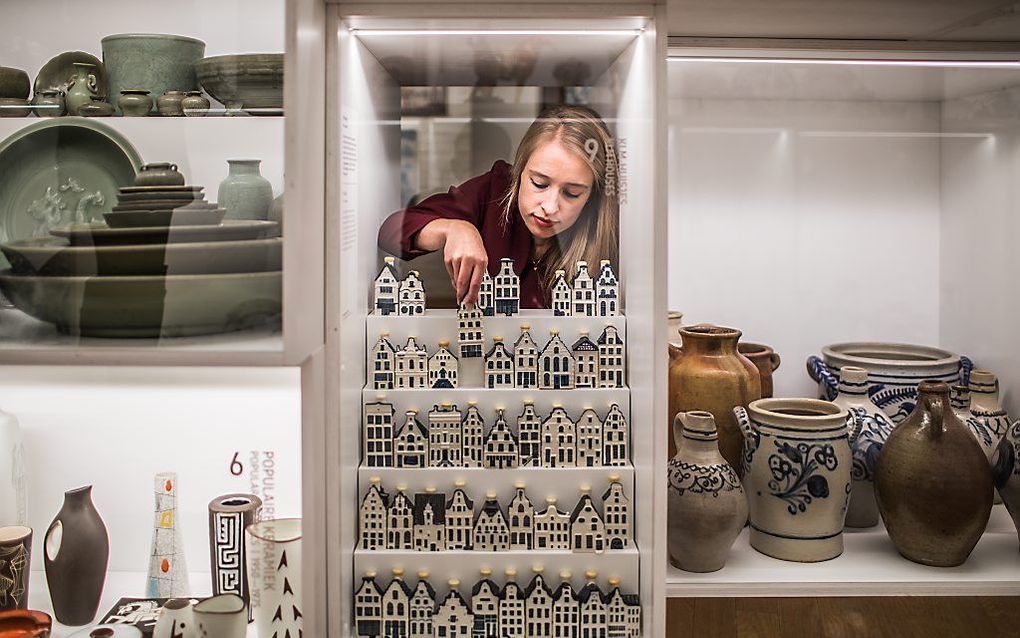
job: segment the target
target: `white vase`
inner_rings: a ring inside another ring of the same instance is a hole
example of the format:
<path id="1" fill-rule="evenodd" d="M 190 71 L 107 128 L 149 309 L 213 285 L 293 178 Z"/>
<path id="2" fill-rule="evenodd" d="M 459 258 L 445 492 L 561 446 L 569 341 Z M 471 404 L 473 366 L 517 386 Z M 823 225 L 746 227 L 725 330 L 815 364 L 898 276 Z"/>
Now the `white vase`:
<path id="1" fill-rule="evenodd" d="M 163 607 L 153 630 L 152 638 L 198 638 L 194 626 L 194 614 L 191 600 L 180 598 L 176 598 L 166 602 Z"/>
<path id="2" fill-rule="evenodd" d="M 0 410 L 0 526 L 27 526 L 26 478 L 22 437 L 18 421 L 13 415 Z"/>
<path id="3" fill-rule="evenodd" d="M 176 473 L 164 472 L 156 475 L 154 489 L 155 505 L 153 533 L 148 574 L 146 596 L 154 598 L 170 598 L 187 596 L 189 592 L 189 584 L 180 523 L 177 510 L 178 481 Z"/>
<path id="4" fill-rule="evenodd" d="M 247 607 L 244 600 L 236 594 L 229 593 L 214 596 L 197 603 L 194 608 L 196 638 L 245 638 L 248 624 Z"/>
<path id="5" fill-rule="evenodd" d="M 265 521 L 251 525 L 246 531 L 246 558 L 249 579 L 250 597 L 259 638 L 285 637 L 289 634 L 293 638 L 299 637 L 302 632 L 301 592 L 302 568 L 301 545 L 301 519 L 281 519 Z"/>

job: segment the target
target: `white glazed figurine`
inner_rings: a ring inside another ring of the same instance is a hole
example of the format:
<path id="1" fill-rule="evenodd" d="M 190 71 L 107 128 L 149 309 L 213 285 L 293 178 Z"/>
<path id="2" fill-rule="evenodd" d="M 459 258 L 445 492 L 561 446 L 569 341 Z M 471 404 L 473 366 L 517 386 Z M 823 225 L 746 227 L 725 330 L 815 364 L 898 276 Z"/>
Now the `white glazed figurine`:
<path id="1" fill-rule="evenodd" d="M 395 429 L 394 419 L 395 411 L 393 404 L 386 402 L 384 394 L 378 394 L 375 402 L 365 403 L 363 410 L 363 430 L 362 434 L 363 452 L 363 462 L 370 467 L 391 467 L 393 463 L 393 445 Z"/>
<path id="2" fill-rule="evenodd" d="M 450 342 L 442 339 L 438 344 L 438 350 L 428 359 L 428 387 L 439 389 L 449 389 L 458 387 L 458 359 L 449 349 Z"/>
<path id="3" fill-rule="evenodd" d="M 479 290 L 477 305 L 484 316 L 494 316 L 495 312 L 495 297 L 494 282 L 487 269 L 485 269 Z"/>
<path id="4" fill-rule="evenodd" d="M 615 316 L 619 314 L 619 281 L 608 260 L 601 260 L 600 265 L 600 271 L 596 283 L 596 315 L 601 316 Z"/>
<path id="5" fill-rule="evenodd" d="M 520 283 L 518 275 L 515 273 L 513 260 L 509 258 L 502 258 L 499 270 L 494 280 L 495 308 L 495 314 L 501 314 L 507 316 L 513 316 L 518 314 L 520 307 Z"/>
<path id="6" fill-rule="evenodd" d="M 397 313 L 398 309 L 398 290 L 400 283 L 399 276 L 395 266 L 395 258 L 387 256 L 384 261 L 384 265 L 374 281 L 374 307 L 377 313 L 384 316 Z"/>
<path id="7" fill-rule="evenodd" d="M 560 337 L 558 330 L 550 330 L 551 337 L 541 352 L 538 359 L 539 379 L 539 389 L 573 389 L 575 381 L 574 370 L 574 359 L 570 350 Z"/>
<path id="8" fill-rule="evenodd" d="M 411 271 L 400 283 L 398 293 L 398 307 L 400 316 L 420 316 L 424 315 L 426 304 L 426 292 L 418 271 Z"/>
<path id="9" fill-rule="evenodd" d="M 389 339 L 390 332 L 382 332 L 370 352 L 368 365 L 371 377 L 371 388 L 377 390 L 391 390 L 395 388 L 396 351 Z"/>
<path id="10" fill-rule="evenodd" d="M 606 530 L 604 522 L 590 495 L 590 486 L 582 485 L 581 490 L 582 494 L 571 516 L 571 529 L 572 551 L 576 553 L 593 553 L 602 554 L 606 549 Z"/>
<path id="11" fill-rule="evenodd" d="M 483 356 L 484 329 L 483 324 L 483 314 L 477 305 L 469 306 L 461 304 L 458 310 L 458 341 L 460 358 L 479 358 Z"/>
<path id="12" fill-rule="evenodd" d="M 493 346 L 485 356 L 484 369 L 485 387 L 490 389 L 501 388 L 513 388 L 515 383 L 514 367 L 515 363 L 513 354 L 509 352 L 503 342 L 503 338 L 499 336 L 493 336 Z"/>
<path id="13" fill-rule="evenodd" d="M 422 389 L 428 387 L 428 356 L 425 344 L 419 347 L 416 336 L 409 336 L 405 345 L 402 349 L 396 352 L 395 359 L 395 389 Z"/>
<path id="14" fill-rule="evenodd" d="M 354 595 L 354 635 L 360 638 L 379 638 L 382 614 L 382 593 L 375 581 L 376 572 L 370 571 L 363 576 L 361 586 Z"/>
<path id="15" fill-rule="evenodd" d="M 554 280 L 552 291 L 552 306 L 554 316 L 572 316 L 572 298 L 573 294 L 570 284 L 567 283 L 564 270 L 556 270 Z"/>
<path id="16" fill-rule="evenodd" d="M 520 335 L 513 347 L 515 377 L 515 387 L 523 389 L 532 389 L 538 387 L 538 348 L 531 335 L 529 324 L 522 324 Z"/>
<path id="17" fill-rule="evenodd" d="M 620 481 L 619 475 L 610 475 L 608 488 L 602 497 L 603 503 L 603 517 L 605 521 L 608 550 L 621 550 L 630 546 L 631 538 L 631 504 Z"/>
<path id="18" fill-rule="evenodd" d="M 573 316 L 595 316 L 595 284 L 588 270 L 588 264 L 584 261 L 578 261 L 576 265 L 576 272 L 572 281 L 572 309 L 571 311 Z"/>

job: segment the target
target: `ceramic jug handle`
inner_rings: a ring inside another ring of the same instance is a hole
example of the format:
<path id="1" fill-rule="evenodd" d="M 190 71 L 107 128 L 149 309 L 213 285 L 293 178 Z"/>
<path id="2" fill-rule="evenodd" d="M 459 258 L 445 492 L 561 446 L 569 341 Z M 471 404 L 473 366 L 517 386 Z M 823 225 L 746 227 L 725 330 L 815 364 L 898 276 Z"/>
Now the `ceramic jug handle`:
<path id="1" fill-rule="evenodd" d="M 856 415 L 852 409 L 848 415 L 848 420 L 847 425 L 848 427 L 849 441 L 852 448 L 854 446 L 862 430 L 866 413 L 862 412 Z"/>
<path id="2" fill-rule="evenodd" d="M 944 404 L 941 398 L 937 396 L 928 396 L 926 399 L 926 410 L 930 418 L 930 425 L 931 435 L 933 438 L 941 436 L 944 429 L 944 421 L 943 416 Z"/>
<path id="3" fill-rule="evenodd" d="M 56 560 L 59 554 L 62 542 L 63 523 L 58 519 L 52 522 L 47 531 L 44 537 L 44 558 L 51 562 Z M 54 533 L 59 529 L 60 533 L 60 537 L 54 539 Z"/>
<path id="4" fill-rule="evenodd" d="M 811 378 L 817 382 L 824 384 L 825 390 L 823 398 L 831 401 L 838 395 L 838 382 L 836 378 L 825 363 L 818 356 L 810 356 L 807 360 L 806 364 L 808 373 Z"/>
<path id="5" fill-rule="evenodd" d="M 770 362 L 771 368 L 773 372 L 779 368 L 781 364 L 781 358 L 778 352 L 773 351 L 770 356 Z"/>
<path id="6" fill-rule="evenodd" d="M 672 425 L 672 434 L 676 448 L 679 450 L 681 447 L 683 436 L 684 425 L 683 420 L 684 412 L 678 412 L 675 416 Z"/>
<path id="7" fill-rule="evenodd" d="M 745 439 L 752 438 L 754 434 L 750 419 L 746 409 L 740 405 L 733 408 L 733 413 L 735 416 L 738 424 L 745 438 Z"/>
<path id="8" fill-rule="evenodd" d="M 974 367 L 973 361 L 969 357 L 960 355 L 960 381 L 962 385 L 969 387 L 971 373 Z"/>

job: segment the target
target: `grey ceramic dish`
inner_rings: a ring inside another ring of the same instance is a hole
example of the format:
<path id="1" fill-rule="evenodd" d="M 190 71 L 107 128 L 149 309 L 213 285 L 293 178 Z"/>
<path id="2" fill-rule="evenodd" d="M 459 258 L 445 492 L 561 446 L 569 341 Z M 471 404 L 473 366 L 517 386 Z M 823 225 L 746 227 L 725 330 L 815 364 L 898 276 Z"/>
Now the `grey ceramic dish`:
<path id="1" fill-rule="evenodd" d="M 265 109 L 278 110 L 283 108 L 284 58 L 283 53 L 261 53 L 217 56 L 206 58 L 196 65 L 196 72 L 199 80 L 206 92 L 230 109 Z"/>
<path id="2" fill-rule="evenodd" d="M 68 238 L 73 245 L 117 245 L 192 242 L 233 241 L 274 237 L 279 234 L 279 225 L 274 222 L 255 220 L 228 220 L 214 226 L 190 226 L 122 228 L 110 228 L 104 223 L 74 224 L 54 229 L 50 233 L 56 236 Z"/>
<path id="3" fill-rule="evenodd" d="M 178 225 L 189 226 L 215 225 L 221 222 L 226 213 L 225 208 L 197 209 L 180 208 L 171 210 L 150 210 L 124 211 L 104 213 L 104 219 L 111 228 L 130 228 L 160 226 L 174 226 Z"/>
<path id="4" fill-rule="evenodd" d="M 121 203 L 111 208 L 116 212 L 143 210 L 177 209 L 176 208 L 196 210 L 209 210 L 217 208 L 217 204 L 212 202 L 200 201 L 164 200 L 150 200 L 146 201 L 141 201 Z"/>
<path id="5" fill-rule="evenodd" d="M 0 249 L 11 263 L 13 273 L 19 275 L 72 276 L 123 276 L 209 274 L 276 271 L 282 268 L 282 239 L 277 238 L 230 242 L 213 242 L 111 246 L 70 246 L 66 240 L 51 237 L 22 240 L 0 245 Z"/>
<path id="6" fill-rule="evenodd" d="M 199 201 L 204 200 L 205 196 L 203 193 L 192 191 L 178 191 L 154 190 L 149 192 L 136 193 L 130 192 L 121 192 L 118 197 L 120 203 L 160 200 Z"/>
<path id="7" fill-rule="evenodd" d="M 93 73 L 96 77 L 97 82 L 96 95 L 110 96 L 106 69 L 102 62 L 94 55 L 81 51 L 71 51 L 62 53 L 49 60 L 40 70 L 36 77 L 33 87 L 35 93 L 52 88 L 65 89 L 67 82 L 75 73 L 74 63 L 85 63 L 95 66 Z"/>
<path id="8" fill-rule="evenodd" d="M 282 272 L 228 274 L 121 277 L 46 277 L 14 275 L 9 269 L 0 273 L 0 289 L 15 307 L 33 317 L 56 325 L 61 332 L 84 336 L 118 338 L 175 337 L 229 332 L 274 322 L 281 312 Z"/>

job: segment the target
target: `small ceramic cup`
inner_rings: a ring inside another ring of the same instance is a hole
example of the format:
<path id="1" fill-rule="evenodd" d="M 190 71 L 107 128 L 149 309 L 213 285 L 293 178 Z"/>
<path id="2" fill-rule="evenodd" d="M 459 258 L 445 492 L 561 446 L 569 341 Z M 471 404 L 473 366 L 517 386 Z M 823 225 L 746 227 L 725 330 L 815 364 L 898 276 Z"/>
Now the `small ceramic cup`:
<path id="1" fill-rule="evenodd" d="M 187 599 L 177 598 L 165 602 L 153 631 L 152 638 L 179 638 L 183 636 L 190 637 L 194 635 L 194 615 L 192 603 Z"/>
<path id="2" fill-rule="evenodd" d="M 156 100 L 157 107 L 158 111 L 161 116 L 178 117 L 184 116 L 182 102 L 186 94 L 182 91 L 172 90 L 166 92 Z"/>
<path id="3" fill-rule="evenodd" d="M 143 638 L 142 631 L 133 625 L 121 624 L 102 624 L 89 628 L 83 629 L 71 635 L 70 638 Z"/>
<path id="4" fill-rule="evenodd" d="M 140 89 L 126 89 L 121 91 L 121 95 L 118 99 L 118 106 L 120 107 L 122 115 L 126 117 L 147 117 L 150 113 L 153 106 L 153 101 L 148 90 Z"/>
<path id="5" fill-rule="evenodd" d="M 0 611 L 27 609 L 31 550 L 32 544 L 32 529 L 24 526 L 0 526 L 0 593 L 4 594 L 0 599 Z"/>
<path id="6" fill-rule="evenodd" d="M 245 638 L 248 624 L 247 606 L 242 598 L 235 594 L 222 594 L 205 599 L 194 606 L 195 628 L 193 635 L 197 638 Z"/>

